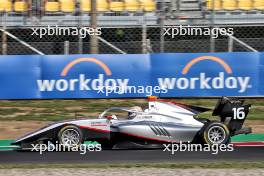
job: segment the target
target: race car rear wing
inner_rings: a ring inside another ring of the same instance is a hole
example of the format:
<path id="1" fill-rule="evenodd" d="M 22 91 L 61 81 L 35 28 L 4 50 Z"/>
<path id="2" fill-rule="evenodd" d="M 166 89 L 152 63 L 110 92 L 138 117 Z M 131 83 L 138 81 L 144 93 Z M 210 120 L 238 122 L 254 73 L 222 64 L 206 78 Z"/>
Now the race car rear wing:
<path id="1" fill-rule="evenodd" d="M 231 134 L 232 136 L 240 132 L 238 131 L 243 131 L 243 133 L 249 133 L 252 131 L 250 130 L 246 130 L 242 129 L 242 127 L 247 116 L 249 112 L 251 105 L 249 104 L 244 104 L 244 100 L 240 100 L 236 98 L 234 98 L 222 97 L 217 103 L 214 110 L 212 114 L 214 116 L 220 116 L 221 120 L 221 122 L 225 123 L 228 127 Z"/>

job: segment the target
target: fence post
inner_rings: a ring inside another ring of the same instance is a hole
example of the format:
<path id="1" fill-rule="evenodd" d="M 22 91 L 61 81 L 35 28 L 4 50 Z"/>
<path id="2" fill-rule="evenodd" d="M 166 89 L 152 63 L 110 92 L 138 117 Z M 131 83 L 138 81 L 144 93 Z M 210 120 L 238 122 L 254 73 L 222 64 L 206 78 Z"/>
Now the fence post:
<path id="1" fill-rule="evenodd" d="M 6 23 L 6 19 L 7 15 L 5 12 L 4 17 L 4 24 L 3 22 L 4 26 L 3 24 L 2 40 L 2 54 L 5 55 L 7 54 L 7 36 L 5 32 L 3 32 L 7 30 Z"/>
<path id="2" fill-rule="evenodd" d="M 164 0 L 161 2 L 161 6 L 160 19 L 160 52 L 163 53 L 164 53 L 164 33 L 163 35 L 164 29 L 162 28 L 164 28 L 165 12 L 165 4 Z"/>
<path id="3" fill-rule="evenodd" d="M 97 13 L 96 4 L 96 0 L 90 0 L 91 2 L 91 19 L 90 23 L 92 28 L 96 29 L 97 27 Z M 96 35 L 91 35 L 90 38 L 91 39 L 90 42 L 90 50 L 91 54 L 97 54 L 98 52 L 98 39 Z"/>
<path id="4" fill-rule="evenodd" d="M 233 52 L 233 47 L 234 41 L 232 37 L 228 36 L 228 52 Z"/>
<path id="5" fill-rule="evenodd" d="M 215 26 L 215 0 L 212 0 L 212 5 L 211 20 L 211 31 Z M 211 32 L 210 39 L 210 52 L 215 52 L 215 38 L 214 40 L 213 36 Z"/>
<path id="6" fill-rule="evenodd" d="M 79 32 L 78 39 L 78 52 L 79 54 L 83 54 L 83 39 L 81 35 L 80 34 Z M 82 10 L 79 9 L 78 24 L 78 26 L 80 29 L 83 28 L 82 19 L 83 15 Z"/>
<path id="7" fill-rule="evenodd" d="M 5 55 L 7 54 L 7 36 L 5 32 L 2 32 L 2 54 Z M 6 26 L 3 27 L 4 31 L 6 31 Z"/>
<path id="8" fill-rule="evenodd" d="M 145 12 L 143 16 L 142 32 L 142 52 L 143 54 L 147 53 L 147 26 L 145 22 Z"/>
<path id="9" fill-rule="evenodd" d="M 69 50 L 70 42 L 68 41 L 64 41 L 64 55 L 69 55 Z"/>

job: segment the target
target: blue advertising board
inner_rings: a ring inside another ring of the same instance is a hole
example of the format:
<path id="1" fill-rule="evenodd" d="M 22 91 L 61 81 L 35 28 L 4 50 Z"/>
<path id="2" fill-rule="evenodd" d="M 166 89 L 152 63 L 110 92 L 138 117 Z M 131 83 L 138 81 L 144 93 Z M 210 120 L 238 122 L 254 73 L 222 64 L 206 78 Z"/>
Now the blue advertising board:
<path id="1" fill-rule="evenodd" d="M 253 53 L 200 53 L 198 54 L 154 54 L 151 58 L 153 63 L 152 68 L 152 76 L 155 81 L 153 84 L 163 85 L 168 88 L 168 93 L 161 96 L 165 97 L 173 97 L 207 96 L 258 96 L 259 94 L 258 90 L 259 72 L 258 68 L 259 66 L 259 54 Z"/>
<path id="2" fill-rule="evenodd" d="M 34 55 L 0 56 L 0 99 L 62 99 L 85 98 L 123 98 L 132 97 L 137 98 L 155 95 L 162 97 L 200 97 L 223 96 L 263 96 L 264 94 L 264 58 L 264 53 L 198 53 L 194 54 L 182 53 L 168 53 L 164 54 L 101 54 L 95 55 L 91 54 L 87 55 L 48 55 L 44 56 Z"/>

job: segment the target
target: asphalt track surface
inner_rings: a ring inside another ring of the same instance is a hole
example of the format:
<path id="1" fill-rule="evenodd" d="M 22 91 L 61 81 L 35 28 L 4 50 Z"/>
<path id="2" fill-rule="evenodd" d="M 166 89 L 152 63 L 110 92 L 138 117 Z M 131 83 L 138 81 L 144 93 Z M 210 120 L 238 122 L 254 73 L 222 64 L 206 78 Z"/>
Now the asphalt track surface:
<path id="1" fill-rule="evenodd" d="M 215 155 L 214 155 L 209 152 L 177 152 L 173 155 L 169 152 L 161 149 L 153 150 L 105 150 L 98 152 L 88 152 L 82 156 L 79 152 L 46 152 L 41 155 L 37 152 L 28 152 L 6 151 L 0 151 L 0 164 L 3 163 L 125 163 L 144 163 L 167 162 L 206 162 L 229 161 L 264 161 L 264 147 L 236 147 L 234 151 L 230 152 L 221 152 Z"/>

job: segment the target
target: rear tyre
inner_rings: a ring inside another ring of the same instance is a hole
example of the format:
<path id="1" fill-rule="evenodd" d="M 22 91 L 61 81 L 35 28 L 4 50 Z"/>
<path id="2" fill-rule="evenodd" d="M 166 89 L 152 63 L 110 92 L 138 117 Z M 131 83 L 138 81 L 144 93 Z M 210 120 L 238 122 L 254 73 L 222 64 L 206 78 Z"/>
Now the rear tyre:
<path id="1" fill-rule="evenodd" d="M 81 130 L 78 127 L 71 125 L 63 127 L 60 131 L 59 130 L 58 137 L 59 143 L 69 147 L 73 147 L 78 146 L 83 143 L 83 134 Z"/>
<path id="2" fill-rule="evenodd" d="M 214 144 L 219 144 L 217 145 L 224 144 L 228 144 L 230 141 L 230 133 L 226 125 L 221 122 L 215 122 L 213 121 L 206 124 L 205 125 L 201 132 L 202 142 L 205 144 L 213 145 Z"/>

